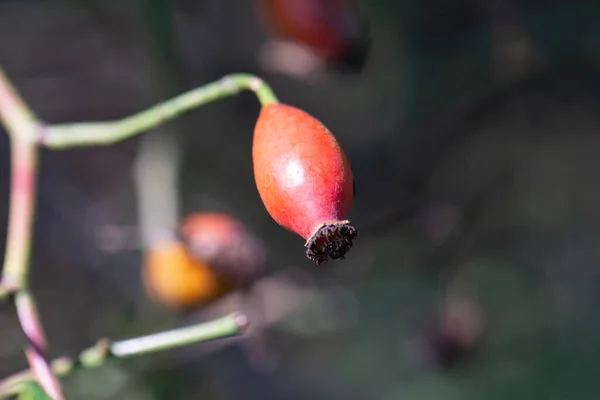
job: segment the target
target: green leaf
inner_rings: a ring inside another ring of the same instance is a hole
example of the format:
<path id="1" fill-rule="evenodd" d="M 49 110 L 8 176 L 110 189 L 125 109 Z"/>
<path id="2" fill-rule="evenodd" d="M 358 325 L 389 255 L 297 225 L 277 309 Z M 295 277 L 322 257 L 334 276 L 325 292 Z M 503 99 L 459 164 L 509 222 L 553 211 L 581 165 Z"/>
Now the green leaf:
<path id="1" fill-rule="evenodd" d="M 37 382 L 29 382 L 22 385 L 22 389 L 20 394 L 17 400 L 52 400 L 39 385 Z"/>

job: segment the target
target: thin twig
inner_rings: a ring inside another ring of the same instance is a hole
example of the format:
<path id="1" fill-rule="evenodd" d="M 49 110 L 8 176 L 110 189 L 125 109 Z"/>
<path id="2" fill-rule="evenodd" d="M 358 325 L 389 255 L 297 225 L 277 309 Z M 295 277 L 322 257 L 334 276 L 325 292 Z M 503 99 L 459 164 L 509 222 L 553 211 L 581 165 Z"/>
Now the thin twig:
<path id="1" fill-rule="evenodd" d="M 35 190 L 37 167 L 37 148 L 34 141 L 38 125 L 33 114 L 24 103 L 0 68 L 0 117 L 5 127 L 9 133 L 11 146 L 11 183 L 9 217 L 2 285 L 17 290 L 26 284 L 29 260 L 33 211 L 35 204 Z"/>
<path id="2" fill-rule="evenodd" d="M 16 293 L 15 302 L 19 318 L 23 331 L 27 338 L 30 344 L 25 351 L 29 364 L 40 385 L 52 399 L 60 399 L 64 398 L 60 384 L 54 375 L 46 357 L 45 350 L 47 346 L 44 332 L 39 319 L 35 303 L 28 290 L 24 289 Z"/>
<path id="3" fill-rule="evenodd" d="M 47 126 L 38 120 L 13 87 L 0 67 L 0 118 L 9 133 L 11 141 L 12 176 L 8 234 L 3 274 L 0 284 L 0 300 L 14 293 L 21 326 L 30 343 L 26 350 L 27 357 L 31 367 L 31 372 L 48 395 L 57 400 L 64 398 L 58 381 L 52 371 L 57 368 L 54 362 L 51 368 L 45 358 L 46 342 L 33 298 L 27 287 L 31 241 L 31 232 L 35 206 L 38 146 L 43 145 L 53 149 L 91 145 L 107 145 L 129 138 L 173 119 L 184 113 L 213 101 L 233 95 L 243 90 L 253 91 L 263 106 L 279 102 L 271 88 L 258 77 L 247 74 L 234 74 L 226 76 L 220 80 L 195 89 L 129 117 L 111 122 L 78 123 Z M 199 329 L 176 333 L 168 332 L 151 336 L 152 341 L 132 341 L 112 345 L 109 350 L 122 357 L 167 348 L 173 340 L 181 346 L 215 331 Z M 83 363 L 86 355 L 98 355 L 98 353 L 83 352 L 79 361 Z M 228 335 L 222 332 L 211 339 Z M 235 323 L 238 331 L 240 322 L 238 317 Z M 130 346 L 141 346 L 133 350 Z"/>
<path id="4" fill-rule="evenodd" d="M 93 368 L 101 365 L 110 358 L 122 359 L 180 347 L 195 343 L 204 342 L 238 335 L 242 333 L 249 323 L 247 319 L 243 314 L 235 313 L 228 316 L 195 325 L 140 337 L 113 342 L 106 340 L 101 340 L 95 345 L 83 351 L 74 359 L 64 357 L 57 359 L 51 363 L 52 373 L 62 377 L 70 374 L 78 368 Z M 36 379 L 31 370 L 25 370 L 0 381 L 0 399 L 19 391 L 18 387 L 25 383 Z"/>
<path id="5" fill-rule="evenodd" d="M 171 120 L 189 111 L 212 102 L 238 93 L 243 90 L 249 90 L 255 93 L 262 106 L 279 102 L 271 89 L 261 78 L 248 74 L 232 74 L 224 77 L 219 80 L 197 88 L 182 94 L 174 98 L 158 104 L 146 110 L 125 118 L 116 121 L 72 123 L 48 126 L 44 130 L 40 139 L 40 144 L 53 149 L 60 149 L 77 146 L 108 145 L 127 139 Z"/>
<path id="6" fill-rule="evenodd" d="M 33 298 L 28 290 L 29 261 L 31 249 L 31 233 L 35 206 L 38 150 L 35 140 L 39 134 L 40 126 L 35 116 L 11 84 L 0 67 L 0 117 L 9 134 L 11 145 L 11 177 L 9 218 L 5 258 L 2 273 L 2 286 L 15 292 L 15 304 L 22 329 L 29 343 L 25 350 L 28 361 L 40 385 L 51 398 L 57 400 L 64 399 L 60 384 L 53 374 L 45 357 L 46 341 Z"/>
<path id="7" fill-rule="evenodd" d="M 5 286 L 14 288 L 18 290 L 22 287 L 26 286 L 31 243 L 31 234 L 36 192 L 37 153 L 35 144 L 29 141 L 21 139 L 18 135 L 11 135 L 11 178 L 10 199 L 8 232 L 2 282 Z"/>
<path id="8" fill-rule="evenodd" d="M 28 132 L 30 140 L 35 137 L 36 117 L 14 88 L 5 74 L 0 65 L 0 119 L 2 119 L 4 125 L 10 134 L 25 139 Z"/>

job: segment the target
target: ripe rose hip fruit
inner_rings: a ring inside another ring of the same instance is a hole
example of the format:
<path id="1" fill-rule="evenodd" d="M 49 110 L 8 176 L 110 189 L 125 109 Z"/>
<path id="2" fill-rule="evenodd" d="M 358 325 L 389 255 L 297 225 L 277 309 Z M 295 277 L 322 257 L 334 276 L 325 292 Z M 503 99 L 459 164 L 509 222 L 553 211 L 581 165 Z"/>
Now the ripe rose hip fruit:
<path id="1" fill-rule="evenodd" d="M 144 286 L 148 295 L 156 301 L 168 307 L 181 310 L 191 309 L 211 302 L 230 292 L 232 288 L 229 282 L 220 277 L 208 263 L 198 261 L 192 257 L 183 243 L 174 239 L 158 242 L 150 248 L 142 269 Z"/>
<path id="2" fill-rule="evenodd" d="M 342 259 L 352 246 L 357 233 L 356 229 L 345 219 L 354 199 L 353 175 L 346 156 L 335 138 L 323 124 L 313 117 L 300 109 L 282 104 L 270 104 L 263 106 L 255 127 L 253 143 L 253 158 L 255 181 L 261 198 L 267 210 L 274 220 L 284 228 L 301 236 L 306 240 L 306 255 L 318 265 L 330 258 L 335 259 Z"/>
<path id="3" fill-rule="evenodd" d="M 218 274 L 239 286 L 244 286 L 253 282 L 262 272 L 266 256 L 266 250 L 264 245 L 254 234 L 249 231 L 241 221 L 225 213 L 207 212 L 189 214 L 180 224 L 178 233 L 194 257 L 199 260 L 208 262 Z"/>

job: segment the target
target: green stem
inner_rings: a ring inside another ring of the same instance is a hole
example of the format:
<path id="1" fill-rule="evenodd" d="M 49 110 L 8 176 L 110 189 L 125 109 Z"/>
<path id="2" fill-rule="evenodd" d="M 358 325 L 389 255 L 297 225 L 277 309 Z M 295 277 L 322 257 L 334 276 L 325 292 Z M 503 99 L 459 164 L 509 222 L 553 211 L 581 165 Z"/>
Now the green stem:
<path id="1" fill-rule="evenodd" d="M 119 358 L 124 358 L 134 356 L 141 355 L 187 345 L 198 342 L 204 342 L 236 335 L 247 326 L 248 322 L 246 316 L 239 314 L 234 314 L 227 317 L 215 320 L 211 322 L 197 325 L 154 334 L 113 343 L 111 347 L 111 354 Z"/>
<path id="2" fill-rule="evenodd" d="M 246 317 L 235 315 L 210 323 L 111 344 L 103 342 L 83 352 L 76 362 L 64 358 L 49 364 L 45 361 L 46 342 L 33 297 L 28 290 L 28 275 L 38 167 L 38 144 L 56 149 L 89 145 L 105 145 L 124 140 L 171 120 L 188 111 L 216 100 L 236 94 L 243 90 L 253 91 L 263 106 L 279 102 L 270 87 L 258 77 L 247 74 L 232 74 L 214 82 L 188 92 L 129 117 L 111 122 L 80 123 L 46 126 L 40 122 L 18 94 L 0 67 L 0 119 L 9 133 L 11 144 L 11 187 L 8 230 L 6 252 L 0 285 L 0 300 L 14 293 L 21 326 L 30 342 L 26 352 L 31 369 L 0 382 L 0 396 L 13 393 L 19 382 L 35 379 L 53 399 L 63 399 L 59 382 L 53 374 L 65 375 L 74 369 L 75 365 L 92 366 L 100 365 L 110 356 L 121 358 L 238 334 L 247 322 Z"/>
<path id="3" fill-rule="evenodd" d="M 249 90 L 255 93 L 262 106 L 278 103 L 278 100 L 269 86 L 261 79 L 251 74 L 232 74 L 224 77 L 219 80 L 184 93 L 174 98 L 158 104 L 146 110 L 120 120 L 107 122 L 91 122 L 62 124 L 45 127 L 41 141 L 44 146 L 55 149 L 79 146 L 98 145 L 107 145 L 127 139 L 173 119 L 193 109 L 220 99 L 234 95 L 243 90 Z"/>
<path id="4" fill-rule="evenodd" d="M 85 350 L 75 359 L 64 357 L 57 359 L 50 364 L 55 375 L 63 377 L 73 372 L 78 368 L 93 368 L 101 365 L 110 358 L 126 358 L 174 348 L 182 347 L 190 344 L 225 338 L 241 334 L 248 324 L 247 318 L 243 314 L 235 313 L 225 317 L 196 325 L 144 336 L 111 343 L 106 340 L 101 340 L 94 346 Z M 0 399 L 18 392 L 20 385 L 36 379 L 31 370 L 26 370 L 0 381 Z"/>
<path id="5" fill-rule="evenodd" d="M 37 308 L 33 298 L 27 289 L 22 289 L 17 292 L 15 296 L 15 303 L 19 319 L 22 329 L 30 344 L 25 348 L 25 353 L 33 375 L 40 386 L 53 400 L 63 400 L 65 397 L 59 382 L 46 358 L 46 341 L 44 332 L 38 316 Z"/>
<path id="6" fill-rule="evenodd" d="M 7 233 L 6 250 L 3 271 L 3 277 L 2 282 L 4 286 L 13 288 L 17 290 L 27 285 L 27 279 L 31 245 L 31 235 L 36 193 L 37 157 L 37 149 L 35 143 L 21 138 L 16 135 L 11 135 L 11 182 L 9 212 L 9 220 Z"/>
<path id="7" fill-rule="evenodd" d="M 17 136 L 23 140 L 28 139 L 32 141 L 37 137 L 37 118 L 30 108 L 26 104 L 10 82 L 0 65 L 0 118 L 11 136 Z"/>
<path id="8" fill-rule="evenodd" d="M 2 286 L 14 291 L 26 285 L 31 243 L 31 233 L 35 200 L 35 192 L 37 169 L 37 148 L 35 139 L 39 132 L 39 126 L 33 113 L 13 87 L 0 67 L 0 118 L 9 134 L 11 146 L 11 183 L 9 213 L 9 220 L 7 232 L 6 251 L 3 270 Z"/>
<path id="9" fill-rule="evenodd" d="M 11 84 L 0 67 L 0 118 L 9 134 L 11 146 L 11 179 L 9 213 L 9 219 L 7 232 L 6 251 L 2 273 L 0 297 L 5 297 L 11 292 L 15 294 L 15 303 L 21 327 L 29 342 L 25 352 L 32 370 L 40 385 L 53 400 L 60 400 L 64 398 L 59 382 L 53 374 L 45 358 L 46 344 L 45 336 L 37 313 L 37 309 L 33 298 L 28 290 L 28 278 L 31 248 L 32 228 L 35 207 L 38 158 L 38 149 L 36 141 L 39 136 L 40 126 L 35 116 Z"/>

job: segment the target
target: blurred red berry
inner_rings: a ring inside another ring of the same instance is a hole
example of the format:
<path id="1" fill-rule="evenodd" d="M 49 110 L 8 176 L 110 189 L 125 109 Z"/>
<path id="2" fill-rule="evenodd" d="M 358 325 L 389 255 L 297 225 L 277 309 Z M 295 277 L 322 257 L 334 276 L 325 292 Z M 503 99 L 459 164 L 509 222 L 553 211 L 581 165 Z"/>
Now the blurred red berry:
<path id="1" fill-rule="evenodd" d="M 255 127 L 253 143 L 253 158 L 255 181 L 261 198 L 268 212 L 278 224 L 306 239 L 306 255 L 318 265 L 330 258 L 335 259 L 342 259 L 351 247 L 358 232 L 345 219 L 351 207 L 354 197 L 353 175 L 347 158 L 336 139 L 324 125 L 312 116 L 297 108 L 281 104 L 271 104 L 263 107 Z"/>
<path id="2" fill-rule="evenodd" d="M 441 367 L 450 367 L 466 360 L 475 353 L 481 342 L 485 327 L 485 316 L 482 307 L 475 300 L 450 297 L 444 301 L 440 317 L 439 323 L 432 335 L 432 344 L 436 360 Z"/>
<path id="3" fill-rule="evenodd" d="M 309 47 L 327 61 L 338 66 L 360 70 L 366 61 L 370 48 L 370 37 L 366 23 L 353 0 L 256 0 L 265 21 L 275 35 L 285 39 L 297 42 Z"/>
<path id="4" fill-rule="evenodd" d="M 187 245 L 192 255 L 198 260 L 207 262 L 222 276 L 238 285 L 248 285 L 261 274 L 265 263 L 266 251 L 264 244 L 252 233 L 248 230 L 242 222 L 229 215 L 222 213 L 205 212 L 203 213 L 193 213 L 187 216 L 181 223 L 179 229 L 179 235 Z"/>

